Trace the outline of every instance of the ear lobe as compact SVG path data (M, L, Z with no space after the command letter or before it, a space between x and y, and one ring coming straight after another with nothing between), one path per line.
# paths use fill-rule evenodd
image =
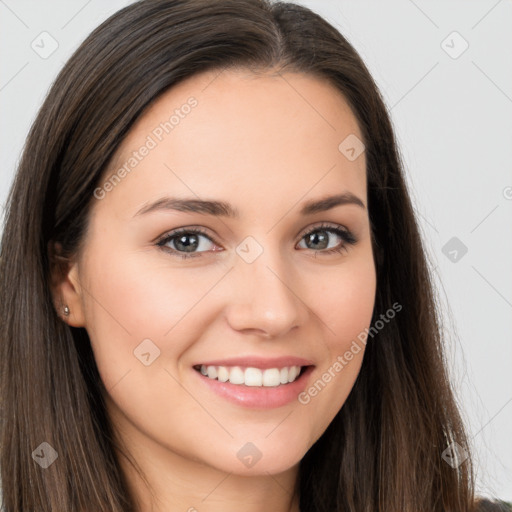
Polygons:
M51 292L55 308L59 317L68 324L74 327L85 327L85 319L83 314L82 291L79 284L78 273L78 265L70 257L63 255L62 245L58 242L49 241L48 246L48 253L50 272L50 280ZM69 310L68 316L63 312L66 305Z

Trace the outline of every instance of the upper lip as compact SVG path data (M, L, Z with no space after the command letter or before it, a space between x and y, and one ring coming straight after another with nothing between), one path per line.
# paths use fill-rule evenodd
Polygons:
M305 366L314 365L311 361L301 358L293 356L284 356L273 358L268 358L257 356L247 356L245 357L241 357L226 359L200 362L194 365L195 366L203 365L208 366L230 366L251 367L263 369L274 368L281 368L293 366Z

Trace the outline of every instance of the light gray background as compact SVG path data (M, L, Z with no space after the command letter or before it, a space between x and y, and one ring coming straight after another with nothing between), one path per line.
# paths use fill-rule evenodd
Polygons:
M345 35L361 54L381 89L391 113L405 162L412 195L437 280L446 319L447 348L454 386L466 420L476 456L478 494L512 500L512 239L511 235L512 193L512 2L503 0L453 1L402 0L398 1L324 0L301 0L304 4L325 17ZM0 156L1 165L0 204L5 201L28 129L51 83L66 60L93 28L129 1L72 0L56 1L0 0L0 109L1 113ZM41 58L30 46L45 30L59 43L56 51L47 58ZM458 251L455 263L441 251L451 237L456 237L468 248L465 255ZM453 58L445 50L458 54L464 43L454 30L470 45L459 57Z

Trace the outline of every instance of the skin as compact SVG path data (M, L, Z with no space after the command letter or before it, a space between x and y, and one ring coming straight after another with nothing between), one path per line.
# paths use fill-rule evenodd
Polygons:
M154 498L123 456L120 461L142 512L225 511L247 511L298 511L298 499L293 494L300 460L324 431L345 402L359 372L365 347L306 405L295 400L285 406L268 409L250 409L233 404L199 384L193 365L199 361L250 355L273 356L293 355L311 360L316 366L307 386L314 384L370 323L374 305L376 278L368 215L364 153L351 162L337 148L350 133L363 140L356 119L340 93L324 80L297 73L255 75L246 70L197 74L164 93L129 131L104 178L104 182L143 144L151 131L193 95L199 104L104 198L93 202L83 251L75 257L54 289L56 304L67 304L72 313L62 319L75 327L86 327L107 395L107 409L119 436L147 478L154 492ZM133 217L140 208L164 195L228 201L242 213L239 219L164 210ZM175 228L203 227L212 241L201 235L200 256L184 260L155 245L158 239ZM358 240L340 253L322 254L325 250L345 243L336 233L319 231L329 238L329 247L308 244L305 232L323 223L349 229ZM305 201L348 191L362 199L365 209L350 203L304 217L298 212ZM147 337L160 349L160 355L147 367L134 356L134 349ZM263 253L249 265L235 249L249 235L263 248ZM260 460L250 468L241 463L236 453L249 441L263 454ZM166 247L177 249L176 239Z

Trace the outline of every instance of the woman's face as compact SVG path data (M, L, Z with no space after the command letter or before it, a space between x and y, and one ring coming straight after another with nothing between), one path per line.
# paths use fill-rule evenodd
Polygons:
M174 87L159 98L129 132L96 191L83 251L78 257L60 291L71 312L67 322L87 329L101 378L106 386L108 411L131 450L159 465L171 460L202 464L239 475L275 474L297 464L343 406L360 370L365 345L354 351L353 341L370 324L374 303L376 279L367 206L365 159L359 127L345 100L326 81L300 74L256 76L247 71L216 71L195 76ZM294 382L294 371L284 367L308 366ZM342 196L343 201L324 201L331 196Z

